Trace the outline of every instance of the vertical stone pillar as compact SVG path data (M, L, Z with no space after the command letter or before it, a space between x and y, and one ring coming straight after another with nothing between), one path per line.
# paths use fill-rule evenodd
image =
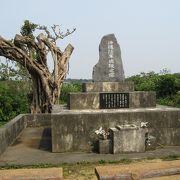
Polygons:
M96 82L117 82L124 81L125 79L123 66L121 56L121 52L120 47L116 39L114 34L110 34L103 37L99 46L99 62L94 66L93 71L93 81Z

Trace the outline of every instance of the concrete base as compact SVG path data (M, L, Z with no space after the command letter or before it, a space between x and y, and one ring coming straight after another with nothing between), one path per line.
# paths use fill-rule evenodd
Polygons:
M83 83L82 88L83 92L125 92L134 91L134 83L132 82L90 82L86 83Z
M108 139L104 140L99 140L99 153L102 154L107 154L112 153L112 141Z
M114 128L110 128L110 137L112 140L112 153L115 154L126 152L144 152L145 150L145 130L141 128L135 127L133 128L124 128L120 129Z
M10 146L7 149L0 157L0 167L10 165L11 167L15 165L25 165L46 164L50 164L59 165L63 163L68 163L89 162L93 162L104 161L108 162L112 161L116 162L122 160L124 163L124 159L146 159L163 158L171 156L175 156L180 157L180 146L171 146L160 148L155 149L157 150L152 151L148 151L141 153L137 153L111 154L88 153L80 152L56 153L52 153L51 148L51 133L47 127L30 127L32 128L27 128L23 130L23 131L14 143Z
M90 152L94 151L98 152L98 139L94 131L101 127L104 129L108 129L117 125L134 124L140 126L141 122L148 122L149 126L149 130L151 134L157 138L157 143L164 145L180 145L180 120L180 109L176 108L141 108L136 109L129 109L107 110L100 110L66 111L62 112L59 114L55 114L51 115L52 123L52 152L75 152L79 151Z
M75 110L80 109L78 110L85 109L100 109L100 93L96 92L90 92L86 93L71 93L69 94L69 98L68 105L67 105L70 110ZM129 108L134 108L151 107L155 107L156 105L156 93L152 91L132 91L134 92L129 92Z
M146 151L151 150L155 150L157 146L156 139L156 137L149 135L146 137L146 141L145 146Z

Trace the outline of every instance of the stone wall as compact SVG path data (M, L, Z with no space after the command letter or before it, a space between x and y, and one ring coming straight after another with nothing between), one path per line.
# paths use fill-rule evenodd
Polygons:
M25 116L21 114L22 115L19 115L2 127L0 129L0 154L1 154L5 151L7 147L13 143L17 137L26 126L26 123Z
M26 114L25 116L27 124L27 127L50 127L51 125L51 114Z
M27 127L51 127L51 114L40 114L32 115L34 114L29 114L23 115L25 114L21 114L19 115L0 128L0 154L1 154L5 151L8 146L12 144L21 132L21 131Z
M130 92L129 95L129 108L141 108L152 107L156 107L156 93L153 91L133 91L135 92Z
M90 152L98 150L97 137L94 132L101 127L106 128L114 127L117 125L134 124L139 126L141 122L149 122L149 130L152 135L156 136L158 144L167 145L171 145L173 146L180 145L180 109L176 108L156 107L158 108L146 108L130 109L108 110L89 110L65 111L58 114L41 114L33 115L29 114L25 115L20 115L18 116L2 127L0 129L0 155L4 152L9 145L11 145L24 128L29 127L52 127L52 146L53 152L58 152L79 151Z
M163 145L180 145L180 110L175 108L149 108L145 109L140 109L112 110L101 110L104 112L99 111L95 111L79 112L81 111L74 112L70 112L52 115L52 148L53 152L83 151L89 152L93 151L97 151L97 137L94 132L101 127L106 128L115 127L116 125L129 124L134 124L139 126L141 122L149 122L150 127L150 131L152 135L157 137L157 142Z

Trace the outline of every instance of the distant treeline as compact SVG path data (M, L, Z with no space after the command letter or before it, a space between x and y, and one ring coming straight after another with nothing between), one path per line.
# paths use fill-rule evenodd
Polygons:
M64 82L67 83L80 83L91 82L93 80L91 79L74 79L68 78L67 80L66 78Z
M153 72L145 73L141 73L137 75L132 76L126 79L129 81L133 81L135 85L135 90L138 91L156 91L157 97L157 102L158 104L171 106L180 107L180 73L178 73L170 74L163 71L160 73L156 73L152 71Z

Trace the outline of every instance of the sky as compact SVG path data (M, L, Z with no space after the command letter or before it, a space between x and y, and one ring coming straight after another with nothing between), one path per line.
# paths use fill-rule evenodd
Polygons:
M70 59L70 70L67 78L89 79L92 78L92 74L93 66L98 62L99 56L99 44L103 35L114 33L121 47L122 59L124 67L125 75L127 77L143 72L153 71L158 72L166 67L171 73L180 72L180 0L28 0L0 0L0 36L11 40L15 35L20 32L20 28L26 19L32 22L50 27L54 24L59 24L63 31L70 29L76 28L76 30L73 34L58 42L58 46L63 49L70 43L75 47L74 51ZM49 66L53 66L50 62Z

